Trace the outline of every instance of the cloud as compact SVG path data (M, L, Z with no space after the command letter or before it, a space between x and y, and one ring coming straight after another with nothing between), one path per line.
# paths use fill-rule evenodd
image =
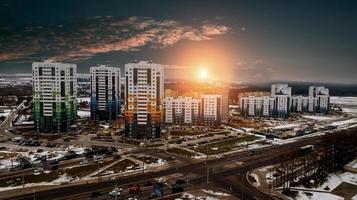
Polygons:
M252 61L252 64L258 65L256 64L262 64L263 62L263 60L259 59Z
M109 16L104 17L100 16L94 17L60 22L62 23L47 25L30 25L18 28L6 29L0 32L0 61L9 61L21 59L39 59L48 58L60 61L71 60L71 61L87 59L97 54L115 51L136 51L145 46L153 48L164 48L168 46L173 45L182 40L190 40L194 41L209 40L216 36L225 34L229 32L230 28L224 25L212 24L206 23L197 27L181 24L180 22L172 20L158 20L151 18L137 17L135 16L123 19L119 19Z
M252 77L256 79L265 77L262 75L264 74L254 74Z
M229 30L230 29L226 26L216 25L211 24L207 24L202 26L203 33L206 35L219 35L227 33Z

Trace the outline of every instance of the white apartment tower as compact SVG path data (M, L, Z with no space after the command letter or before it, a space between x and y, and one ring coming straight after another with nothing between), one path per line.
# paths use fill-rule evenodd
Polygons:
M164 66L145 61L141 61L137 63L130 63L125 65L125 107L126 129L126 136L130 138L143 139L156 138L160 137L160 128L162 117L164 90Z
M202 115L204 124L209 125L219 125L221 121L222 107L222 95L212 94L206 94L201 96L202 106Z
M33 86L34 116L34 124L36 132L62 132L67 131L70 125L74 122L77 111L77 72L76 65L74 64L61 63L48 60L43 62L32 62Z
M319 113L328 113L329 109L329 105L330 101L329 96L329 89L324 87L325 86L310 86L309 89L309 97L314 97L317 99L316 108L316 112Z
M290 112L290 108L292 101L291 97L292 93L292 88L287 85L289 84L275 84L271 85L271 95L274 99L275 98L275 110L277 117L282 118L284 118L288 116Z
M91 109L91 120L101 120L110 121L115 120L120 113L121 106L120 103L120 96L121 92L120 85L120 68L115 67L111 67L104 65L92 67L90 69L91 80L90 78L91 84L91 103L90 101Z

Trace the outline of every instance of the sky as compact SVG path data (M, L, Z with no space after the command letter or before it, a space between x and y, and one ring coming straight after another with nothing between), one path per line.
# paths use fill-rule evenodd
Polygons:
M169 78L197 78L196 72L204 68L211 78L240 82L305 81L343 83L357 83L357 1L319 0L309 1L269 0L248 0L244 1L234 0L168 0L94 1L64 0L58 1L0 0L0 73L31 73L31 62L50 59L62 62L77 63L78 73L89 73L89 67L101 64L106 64L123 68L126 63L142 60L147 60L166 65L165 72Z

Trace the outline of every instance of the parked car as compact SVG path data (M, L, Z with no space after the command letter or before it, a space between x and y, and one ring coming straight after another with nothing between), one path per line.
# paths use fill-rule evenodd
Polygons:
M97 197L102 195L101 192L97 191L92 192L92 196L91 194L92 197Z
M88 160L83 160L78 164L83 165L84 165L88 164Z
M129 187L129 193L133 194L131 193L137 193L141 191L140 188L141 187L137 184L130 184Z
M109 195L113 196L117 196L121 195L122 189L123 188L116 188L118 187L114 188L110 193L109 191Z

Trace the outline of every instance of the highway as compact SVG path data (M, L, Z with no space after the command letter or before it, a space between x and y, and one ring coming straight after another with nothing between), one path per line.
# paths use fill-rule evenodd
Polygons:
M273 145L257 149L252 156L250 151L240 152L225 156L220 158L212 157L207 160L203 160L173 164L170 164L170 167L157 171L117 178L117 186L125 189L131 183L137 183L142 185L148 181L152 181L156 178L179 173L184 175L191 174L195 174L196 176L186 180L192 185L197 186L205 186L207 177L207 166L209 169L209 185L219 187L228 191L238 197L244 197L244 199L273 199L267 195L258 191L253 187L246 183L244 177L247 171L258 167L272 164L283 159L289 159L288 155L295 155L291 153L296 151L298 147L310 144L315 144L319 140L316 137L304 138L295 142L279 145ZM94 191L100 191L103 195L99 199L115 199L106 194L113 189L115 184L114 180L108 179L100 182L78 185L68 185L36 193L36 199L88 199ZM13 199L33 199L33 193L10 198ZM225 165L239 162L243 162L242 166L237 163L236 167L226 169ZM141 196L149 197L151 190L145 191L137 195Z

